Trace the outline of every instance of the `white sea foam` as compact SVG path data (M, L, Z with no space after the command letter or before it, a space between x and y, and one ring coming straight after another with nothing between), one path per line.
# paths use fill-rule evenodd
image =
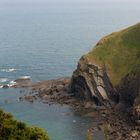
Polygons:
M17 70L13 68L8 68L10 69L1 69L2 72L12 72Z
M3 83L9 81L8 78L0 78L0 83Z
M22 76L17 79L21 79L26 80L31 79L31 76Z
M14 81L10 81L9 86L10 87L12 87L16 85L18 83Z
M16 84L16 82L14 81L10 81L10 84Z

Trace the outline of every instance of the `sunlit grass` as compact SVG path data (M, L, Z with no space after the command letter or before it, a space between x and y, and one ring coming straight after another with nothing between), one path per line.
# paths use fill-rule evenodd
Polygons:
M97 64L104 67L106 70L110 78L112 83L114 86L118 84L124 76L130 72L136 72L140 73L140 23L137 24L119 32L116 32L111 34L106 37L103 38L93 50L86 55L85 56L89 62Z

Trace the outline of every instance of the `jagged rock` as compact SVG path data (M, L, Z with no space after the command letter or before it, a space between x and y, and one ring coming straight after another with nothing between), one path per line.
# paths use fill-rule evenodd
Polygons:
M98 113L94 111L95 112L93 112L88 113L84 116L92 118L96 118L98 115Z
M58 92L62 90L64 87L64 85L57 85L56 88L57 93Z
M71 80L70 88L70 92L74 93L75 96L83 99L84 100L89 100L94 101L96 105L108 105L112 107L116 106L115 108L123 112L128 113L129 116L134 115L135 121L139 121L140 111L138 111L137 106L140 105L140 45L139 41L140 35L140 23L137 24L126 29L122 30L118 32L115 32L105 37L99 41L96 45L90 52L83 56L81 58L78 63L77 69L73 73Z
M47 100L49 97L49 95L44 95L43 98L43 100Z
M105 103L110 103L113 96L112 95L112 91L114 90L112 85L105 71L100 67L96 65L92 64L88 64L87 60L83 57L79 61L77 69L73 74L70 86L71 92L74 92L76 96L87 99L92 100L98 105L107 104Z
M3 88L9 88L9 86L7 85L3 85Z
M25 96L24 99L32 103L33 102L38 99L37 98L36 96L32 96L28 95L30 96Z
M84 105L86 109L91 108L92 107L92 103L90 102L86 102L85 105Z
M137 124L140 124L140 105L136 106L135 105L133 112L134 119Z

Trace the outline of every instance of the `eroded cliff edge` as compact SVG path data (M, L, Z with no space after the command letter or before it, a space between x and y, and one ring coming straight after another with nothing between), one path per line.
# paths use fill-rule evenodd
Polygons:
M74 71L71 82L70 88L72 93L75 93L75 96L82 98L82 99L91 100L95 102L95 104L100 105L110 104L114 97L112 96L115 96L113 86L111 83L109 78L106 72L103 67L88 62L85 56L81 57L80 61L79 61L77 69Z
M73 73L70 85L70 91L74 93L74 95L83 99L90 100L94 101L97 105L107 105L114 106L118 109L122 109L123 111L127 111L132 108L131 112L133 113L137 120L140 120L140 23L123 30L111 34L105 37L98 42L91 52L81 57L78 63L77 69Z

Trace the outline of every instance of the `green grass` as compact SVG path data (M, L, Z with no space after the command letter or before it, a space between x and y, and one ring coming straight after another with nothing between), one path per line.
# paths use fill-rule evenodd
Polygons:
M4 113L1 109L0 112L0 140L50 140L48 136L47 132L46 132L42 129L35 127L30 127L25 124L25 123L15 120L11 115L12 114L6 113Z
M127 74L131 72L135 72L140 73L140 23L137 24L121 31L113 33L103 38L96 46L93 50L86 55L84 56L90 63L94 63L101 66L105 68L109 76L111 81L114 86L118 85L122 78Z
M87 140L93 140L92 137L92 135L90 131L88 131L87 138Z

